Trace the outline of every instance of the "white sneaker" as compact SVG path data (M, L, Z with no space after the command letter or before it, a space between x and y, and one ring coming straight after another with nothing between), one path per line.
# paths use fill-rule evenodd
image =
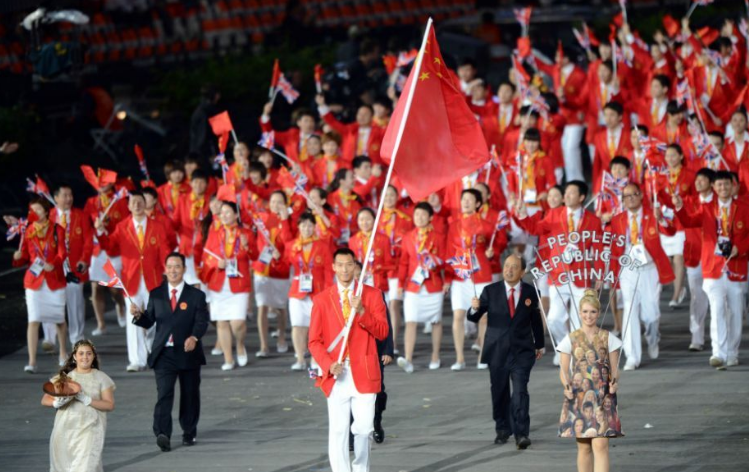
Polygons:
M96 328L91 332L92 336L98 336L105 335L106 333L106 329L107 328L103 329Z
M255 357L258 358L266 358L270 357L270 355L268 351L261 351L263 350L255 352Z
M229 371L234 370L235 366L235 364L233 363L225 363L221 366L221 370L224 371Z
M476 352L481 352L481 346L477 343L473 343L471 347L471 351L472 350Z
M709 360L709 362L710 366L718 368L723 366L724 362L721 358L713 356L711 356Z
M489 368L488 364L483 363L479 362L477 364L477 369L480 370L486 370Z
M703 345L693 343L689 345L689 351L694 352L699 352L704 350L704 349Z
M28 373L33 374L37 372L37 370L36 366L28 365L27 364L24 368L24 372Z
M558 352L555 352L553 359L553 365L555 366L559 366L560 364L560 357Z
M439 360L432 362L430 362L429 367L430 370L436 370L440 369L441 365L441 360L437 359Z
M400 351L396 348L394 348L393 353L395 355L399 355L400 353Z
M214 356L219 356L223 355L223 350L220 348L216 348L214 347L211 351L211 355Z
M623 370L628 371L632 371L636 370L637 367L634 361L630 361L628 360L625 365L623 369Z
M430 322L424 324L423 333L426 334L431 334L432 332L432 323L428 323Z
M51 353L55 351L55 346L49 341L45 339L44 341L43 339L41 346L43 351L47 353Z
M278 338L279 336L279 330L275 330L270 333L271 338Z
M277 342L276 349L277 347L277 352L283 354L283 353L287 353L289 349L288 343L278 344Z
M456 362L451 366L451 370L454 371L461 371L465 369L465 363L458 363Z
M674 300L670 300L668 306L673 309L674 309L678 307L679 305L678 301Z
M658 359L659 353L659 347L657 343L648 346L648 352L650 359Z
M245 355L237 355L237 363L239 367L244 367L246 366L248 362L248 357L246 352Z
M126 367L126 371L129 372L133 373L134 372L139 372L145 370L145 367L134 364L130 364Z
M728 359L727 363L726 364L727 367L731 367L738 366L739 364L739 362L737 358L732 358L734 359Z
M118 316L118 323L121 328L125 328L127 325L127 316L121 317Z
M294 371L303 371L307 369L307 364L305 363L295 362L295 363L291 365L291 370Z
M59 363L59 366L62 367L65 365L66 361L67 360L63 358L59 358L61 359L58 359Z
M399 357L397 360L397 365L401 368L407 373L413 373L414 369L413 364L403 357Z

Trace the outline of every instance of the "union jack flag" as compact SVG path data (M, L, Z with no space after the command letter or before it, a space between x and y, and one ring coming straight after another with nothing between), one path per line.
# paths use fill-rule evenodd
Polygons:
M621 195L623 189L628 183L628 178L615 178L612 174L607 171L603 171L603 191L609 190L614 193L617 197Z
M267 149L273 149L275 145L274 131L270 131L268 132L263 132L259 141L258 144L260 146Z
M531 100L530 107L531 109L536 111L545 117L548 116L548 112L550 111L550 107L542 95L538 94L529 99Z
M589 37L587 28L584 29L582 33L573 27L573 33L581 47L583 47L586 51L590 50L591 46L590 37Z
M516 19L522 27L527 28L529 25L532 12L532 7L526 7L519 9L514 9L514 14Z
M285 77L283 74L281 74L276 87L277 91L281 93L289 104L291 104L299 97L299 93Z
M506 211L503 210L499 212L497 221L496 226L496 231L501 231L505 228L510 225L510 221L508 215Z
M416 58L418 54L418 49L412 49L409 51L403 51L399 53L398 58L396 63L396 67L403 67L407 66L413 62Z
M141 173L145 176L146 181L151 181L150 176L147 167L145 158L141 147L137 144L134 145L134 151L138 160Z
M643 150L646 154L650 154L656 152L665 153L668 145L667 143L660 141L653 137L647 136L640 136L638 139L639 143Z
M49 196L49 188L45 182L40 178L36 175L36 181L32 181L31 179L27 178L27 192L34 193L43 196Z
M16 224L11 225L8 229L6 233L6 240L10 241L16 237L16 236L22 236L29 222L24 218L19 218Z
M425 250L421 252L420 257L423 262L423 266L428 270L435 270L438 266L442 265L443 261L438 257L432 254L429 251Z
M460 256L456 256L449 259L446 262L451 265L455 272L457 276L463 280L467 280L471 278L472 274L476 271L470 262L469 257L471 257L464 254Z
M214 159L214 163L220 166L221 168L224 180L226 181L226 176L229 174L230 170L229 166L227 162L223 153L217 155Z
M687 80L683 80L683 81L677 84L676 91L676 100L679 105L682 105L686 103L687 107L690 112L694 112L694 107L690 89L689 84Z
M718 67L722 68L724 65L724 59L720 52L706 48L703 50L708 57L710 61Z
M632 62L630 58L624 53L615 40L611 40L612 54L617 63L623 63L629 67L632 67Z

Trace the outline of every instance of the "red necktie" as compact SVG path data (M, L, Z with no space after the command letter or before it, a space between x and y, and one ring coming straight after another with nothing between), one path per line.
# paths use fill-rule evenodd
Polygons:
M177 293L177 289L172 289L171 293L172 293L170 301L171 301L171 308L173 312L176 310L177 304L177 299L176 295Z
M508 300L509 306L509 310L511 318L514 318L515 310L515 298L514 296L515 288L511 288Z

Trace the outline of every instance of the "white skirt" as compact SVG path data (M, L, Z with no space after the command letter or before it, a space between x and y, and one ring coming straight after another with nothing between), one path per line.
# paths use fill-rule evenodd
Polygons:
M110 280L103 267L106 262L107 258L109 258L116 272L121 276L122 267L121 256L113 257L108 256L105 251L102 250L98 256L92 256L91 263L89 270L90 280L93 282L109 282Z
M434 324L440 322L442 317L444 300L444 293L440 291L433 293L429 293L423 285L418 293L409 292L405 292L404 297L403 309L405 322L428 323Z
M396 300L403 301L403 296L398 294L399 280L398 278L388 278L388 287L389 285L388 295L389 301Z
M254 293L257 306L264 306L276 309L285 309L289 300L288 293L291 287L291 283L290 279L280 279L254 274Z
M313 303L311 297L308 296L303 299L289 298L289 314L292 327L310 327L311 314Z
M25 293L28 315L28 323L35 322L60 324L65 322L65 309L66 297L64 288L58 289L53 291L48 288L46 281L43 281L41 287L37 290L25 289Z
M683 255L684 250L685 238L685 231L679 231L673 236L667 236L660 233L660 241L666 255L670 257L678 255Z
M474 284L470 279L465 281L457 280L452 283L451 290L451 306L453 311L460 310L466 311L470 308L473 297L480 297L484 288L491 283L481 283L475 284L475 291L474 288Z
M186 257L186 271L184 275L184 280L186 284L191 285L197 285L201 283L198 277L197 272L195 265L194 256L189 256L191 257Z
M245 292L241 293L234 293L230 291L229 278L226 276L221 292L209 291L211 299L211 306L210 315L211 321L223 321L246 320L248 313L250 294Z

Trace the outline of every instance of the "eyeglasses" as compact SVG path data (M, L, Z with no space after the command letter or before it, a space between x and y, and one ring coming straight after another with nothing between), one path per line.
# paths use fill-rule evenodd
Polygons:
M638 197L642 194L639 193L635 193L637 194L622 195L622 199L624 200L631 199Z

